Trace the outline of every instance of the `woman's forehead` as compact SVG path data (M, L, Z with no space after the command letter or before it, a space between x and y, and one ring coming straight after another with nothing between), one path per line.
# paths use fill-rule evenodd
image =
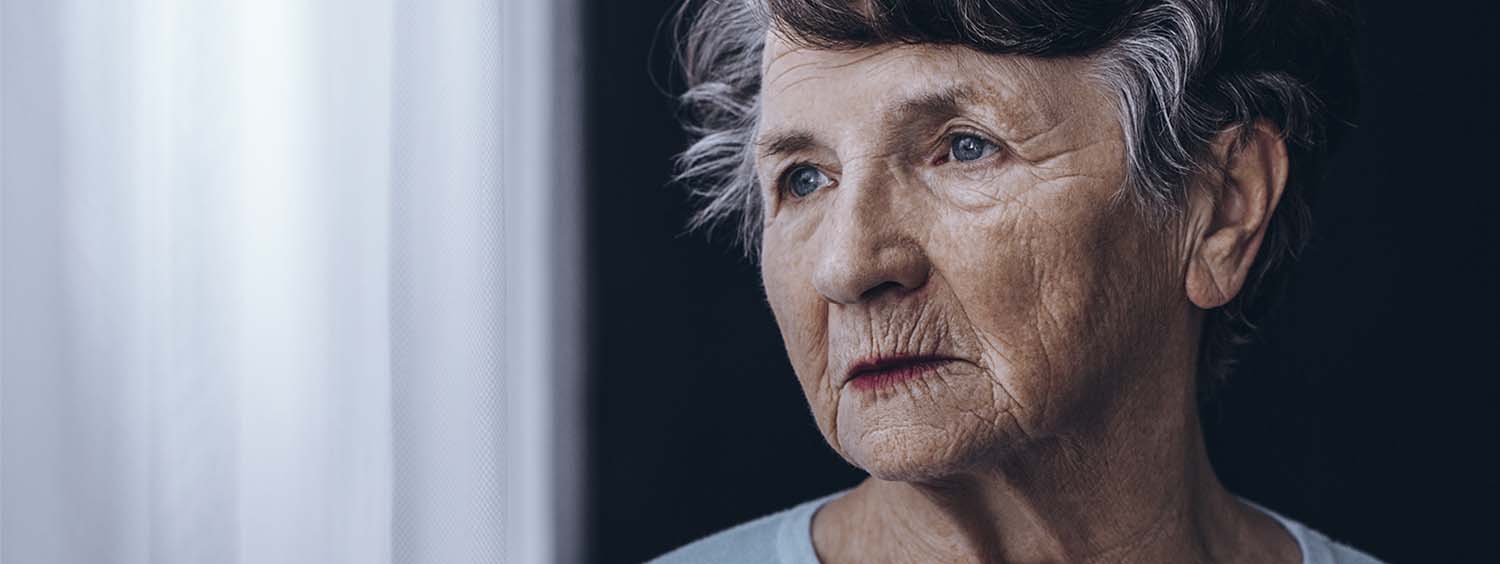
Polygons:
M783 121L805 126L810 122L879 120L894 124L948 107L989 114L998 122L1019 134L1062 121L1067 114L1075 113L1079 103L1100 100L1087 78L1086 62L1080 59L1043 59L1006 55L991 55L956 46L928 44L887 44L846 49L821 49L798 44L771 33L767 39L762 68L762 128L776 128Z

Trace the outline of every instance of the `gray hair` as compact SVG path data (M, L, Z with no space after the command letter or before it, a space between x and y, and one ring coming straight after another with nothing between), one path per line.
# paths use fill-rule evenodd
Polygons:
M1161 223L1180 216L1189 186L1198 180L1211 191L1223 182L1209 148L1220 132L1262 121L1276 128L1286 141L1291 165L1286 187L1242 292L1225 306L1211 310L1205 323L1199 370L1206 391L1231 371L1237 348L1249 342L1257 320L1274 301L1285 269L1277 267L1297 254L1310 236L1307 196L1321 176L1321 165L1355 102L1351 43L1353 14L1330 0L1186 0L1075 2L1067 0L953 0L920 2L897 0L708 0L684 5L677 17L682 33L679 56L689 88L681 95L691 145L677 158L677 180L687 186L697 206L690 228L732 227L735 241L752 257L758 253L763 213L754 166L762 52L767 31L773 29L809 46L835 49L887 43L959 44L982 52L1050 57L1083 56L1094 62L1095 76L1117 94L1128 169L1119 196ZM1252 128L1242 127L1235 147L1247 140Z

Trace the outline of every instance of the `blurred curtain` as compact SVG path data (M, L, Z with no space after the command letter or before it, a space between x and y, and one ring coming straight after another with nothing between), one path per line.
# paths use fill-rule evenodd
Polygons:
M569 3L552 1L294 0L0 0L0 526L0 563L276 563L535 562L576 560L578 462L576 333L577 269L572 85L575 35Z

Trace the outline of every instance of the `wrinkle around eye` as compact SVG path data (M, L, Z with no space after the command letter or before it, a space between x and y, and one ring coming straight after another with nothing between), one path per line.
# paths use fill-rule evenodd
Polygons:
M1081 144L1075 144L1057 149L1041 155L1026 156L1019 151L1014 151L1017 157L1034 166L1045 167L1064 157L1075 156L1103 145L1120 145L1120 143L1107 139L1093 139ZM1123 145L1119 150L1123 155Z
M1009 166L981 166L967 170L958 170L966 167L934 167L923 174L922 182L927 185L929 191L957 209L976 211L998 205L1017 202L1021 192L1015 188L1020 183L1033 184L1029 177Z

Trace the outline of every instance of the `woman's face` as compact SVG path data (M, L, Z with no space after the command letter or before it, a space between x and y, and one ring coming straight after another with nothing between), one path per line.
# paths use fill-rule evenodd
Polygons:
M821 430L840 455L879 478L910 480L942 477L1041 441L1058 440L1095 422L1118 400L1158 383L1149 378L1153 353L1190 310L1183 295L1181 245L1173 243L1169 229L1155 229L1118 194L1125 179L1124 142L1113 95L1088 76L1088 61L994 56L955 47L907 45L831 51L796 47L771 34L763 59L762 113L757 144L757 168L765 205L762 275L791 360Z

